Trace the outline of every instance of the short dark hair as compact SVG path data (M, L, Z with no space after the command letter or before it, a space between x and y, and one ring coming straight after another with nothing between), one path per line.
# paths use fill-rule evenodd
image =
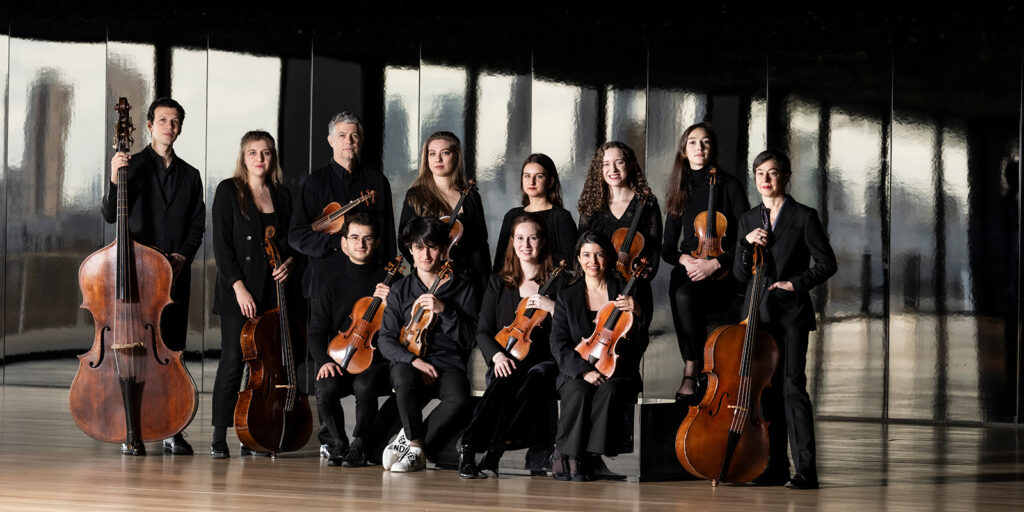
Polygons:
M173 108L176 109L179 117L179 121L182 125L185 117L185 112L182 106L175 100L169 97L161 97L150 104L147 114L147 119L150 123L154 121L154 117L155 109L159 107Z
M402 229L400 237L402 245L409 250L413 244L418 244L443 248L448 246L449 242L449 235L450 231L447 224L437 218L429 217L416 217L405 225Z
M363 212L355 212L345 216L345 220L340 233L343 237L348 235L349 231L350 225L355 224L367 226L371 227L371 231L372 236L377 237L379 236L379 225L369 213Z
M757 167L770 160L775 160L777 169L781 175L787 178L792 174L790 160L783 152L773 149L768 149L758 154L754 159L751 168L752 174L756 174Z

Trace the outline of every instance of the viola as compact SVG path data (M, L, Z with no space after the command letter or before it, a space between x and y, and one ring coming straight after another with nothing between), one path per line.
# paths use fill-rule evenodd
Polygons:
M197 390L189 373L181 360L181 352L168 350L161 337L159 323L163 308L172 302L170 296L173 273L167 257L159 250L133 241L128 227L127 167L117 168L117 233L114 241L85 259L79 268L79 282L83 298L82 307L90 311L94 319L95 333L92 349L79 356L79 367L69 392L69 408L74 421L86 434L100 441L125 444L125 449L136 455L145 455L144 443L168 438L184 430L194 417L198 404ZM127 153L131 148L133 128L129 114L131 107L122 96L115 108L119 115L114 128L116 151Z
M717 169L713 166L709 172L708 182L710 189L707 210L698 214L694 220L694 227L698 240L698 248L691 252L692 256L699 259L712 259L721 256L724 252L722 248L722 240L726 235L728 223L727 219L723 213L717 210L716 203L716 189L718 181ZM715 279L723 279L728 273L728 268L722 268L711 277Z
M529 297L522 299L517 306L515 319L496 334L495 339L505 352L520 361L524 360L528 355L532 342L530 334L534 328L542 323L547 316L547 311L527 307ZM551 273L542 285L538 293L547 296L550 289L558 277L565 270L566 263L563 259Z
M742 483L751 481L762 473L767 466L769 454L768 422L762 417L760 404L763 391L769 384L778 362L779 353L775 342L768 332L758 327L759 302L766 284L763 248L755 245L752 291L746 319L739 324L720 326L707 338L704 351L704 366L709 388L700 404L692 406L677 432L675 448L678 459L686 470L697 477L711 480L713 486L721 482Z
M344 223L345 215L354 208L364 203L368 205L374 202L377 192L373 190L368 190L361 193L359 198L353 200L343 206L336 202L332 202L325 206L320 216L313 220L311 226L314 231L332 234L340 232Z
M591 364L596 370L607 378L612 377L615 371L618 357L616 350L617 343L627 335L633 324L634 316L632 312L626 312L617 308L613 301L609 301L597 313L595 330L590 337L581 340L575 349L577 353ZM646 276L649 265L645 257L641 259L632 273L621 295L632 296L637 280Z
M464 227L462 222L457 219L459 213L466 198L470 192L476 189L475 180L471 179L462 190L459 199L454 207L451 215L440 217L440 220L448 225L449 231L449 237L450 241L448 249L450 251L452 247L456 245L464 233Z
M426 336L430 329L436 322L438 316L437 312L425 310L421 305L412 309L410 321L402 327L398 340L400 344L413 354L421 358L426 357L427 347ZM451 262L447 260L439 270L437 277L427 293L434 294L444 279L448 276L452 269Z
M235 430L240 441L251 449L268 452L272 454L300 450L310 438L312 431L312 418L307 396L299 391L293 345L293 331L301 333L301 328L289 320L286 296L286 284L275 280L278 307L269 310L259 317L249 319L243 327L240 338L243 359L249 368L249 377L245 389L240 392L234 413ZM273 240L276 230L272 225L265 229L264 246L270 266L275 269L283 263Z
M633 267L645 244L645 237L637 231L638 225L644 209L648 202L651 193L649 189L645 189L638 197L638 207L633 217L630 227L616 229L612 235L612 244L618 251L616 268L625 279L630 279L633 274Z
M371 342L381 327L383 314L387 304L378 297L369 296L361 298L355 302L349 316L350 322L348 329L344 332L340 332L330 342L328 348L328 354L347 374L357 374L366 370L372 362L375 348ZM399 255L386 268L387 275L382 283L390 287L396 276L401 275L401 265L403 257Z

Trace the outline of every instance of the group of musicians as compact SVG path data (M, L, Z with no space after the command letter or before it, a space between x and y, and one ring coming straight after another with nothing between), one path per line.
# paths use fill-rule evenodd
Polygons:
M309 305L307 344L316 372L315 388L321 450L329 465L357 467L378 462L391 472L419 471L455 437L461 478L496 477L503 452L528 447L527 460L545 461L556 480L588 481L604 466L601 458L623 452L625 411L642 389L640 366L655 305L650 283L661 259L671 266L670 304L685 372L675 400L688 407L700 402L701 359L709 315L727 310L749 277L753 246L763 246L768 257L768 288L759 305L763 325L779 343L780 363L762 406L770 425L771 459L757 483L801 489L817 488L813 419L804 373L809 332L816 327L809 291L836 272L836 260L816 211L785 194L792 170L785 154L769 150L757 155L751 168L762 203L751 209L740 181L718 167L716 135L708 122L689 126L681 136L666 195L666 222L633 150L623 142L609 141L596 150L578 203L579 223L564 206L558 173L552 160L543 154L529 155L521 169L522 205L509 210L503 220L492 265L481 196L468 185L461 142L452 132L434 132L423 144L418 175L406 194L396 230L388 178L359 159L365 133L358 117L343 111L329 120L327 140L333 151L331 162L309 175L295 199L285 186L273 136L260 130L243 135L234 175L218 184L212 209L213 243L217 272L213 312L221 317L222 349L213 392L213 458L230 457L226 440L244 371L239 338L244 323L277 305L275 282L292 282L302 267L301 294ZM189 291L189 267L204 236L205 212L200 174L172 150L186 113L175 100L161 97L146 113L153 144L133 155L115 153L111 169L128 166L129 227L136 240L166 252L177 275L161 324L163 339L171 350L184 350ZM370 295L387 303L370 368L352 376L327 354L328 341L348 326L354 302ZM618 344L616 371L606 376L573 348L594 332L598 311L609 302L635 318L627 337ZM706 209L711 189L728 225L721 257L696 259L695 217ZM529 354L520 361L494 339L497 333L516 318L516 306L525 299L528 307L548 313L543 323L532 331ZM639 255L651 268L627 295L611 234L631 226L647 240ZM414 308L432 312L439 320L425 335L430 350L421 357L408 350L399 335ZM377 199L349 210L339 233L329 234L311 227L328 203L345 204L371 190ZM475 345L487 362L487 388L472 411L467 365ZM275 226L284 262L272 269L263 256L265 227ZM401 252L412 271L390 286L385 285L385 264ZM456 207L465 232L458 243L450 247L450 227L440 219ZM356 420L349 440L340 399L354 394ZM181 433L164 441L164 452L189 455L193 451ZM105 217L112 223L117 184L113 177L103 205ZM542 295L541 286L563 260L570 267ZM425 419L422 408L434 397L440 402ZM719 181L713 190L707 183L714 168ZM791 476L787 445L791 450L796 473Z

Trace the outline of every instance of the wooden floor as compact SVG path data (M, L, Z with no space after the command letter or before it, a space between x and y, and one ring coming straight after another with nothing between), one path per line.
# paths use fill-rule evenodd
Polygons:
M377 467L355 469L327 467L318 457L314 443L302 452L277 458L239 457L233 433L230 460L212 460L207 454L211 432L209 424L209 395L203 395L199 414L187 432L200 455L189 457L160 455L158 444L149 445L150 457L123 457L116 446L93 441L77 429L66 408L66 389L0 386L0 510L354 510L581 510L589 512L637 510L731 510L747 512L754 510L1024 510L1024 429L893 425L825 420L817 423L821 490L805 491L745 486L723 486L716 489L701 481L649 483L609 482L575 483L555 481L548 477L505 476L497 480L462 481L453 471L430 470L414 474L390 474Z

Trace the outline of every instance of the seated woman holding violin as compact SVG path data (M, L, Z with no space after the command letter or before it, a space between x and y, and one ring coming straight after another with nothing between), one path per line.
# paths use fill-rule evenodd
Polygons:
M550 454L553 443L553 427L557 412L553 407L555 377L558 372L547 343L555 297L561 285L560 273L564 266L554 267L548 247L549 240L543 222L531 214L522 214L512 220L501 271L491 276L481 304L476 343L488 365L488 385L459 444L459 475L464 478L497 477L500 459L506 450L528 447L534 452ZM474 455L487 450L478 468Z
M582 234L576 244L575 281L559 293L554 310L550 346L559 369L557 383L561 401L561 409L552 464L552 475L557 480L591 481L593 469L600 463L600 455L615 456L623 451L623 418L627 405L634 402L642 386L639 365L648 343L649 311L641 311L637 300L623 291L628 291L615 268L615 251L606 235L588 230ZM599 336L610 320L624 315L632 316L632 325L624 337L611 341L614 345L604 350L601 358L583 357L580 352L581 339L586 340ZM614 370L605 374L598 370L610 358Z
M402 228L401 243L413 256L416 271L391 287L379 335L379 349L390 362L390 377L396 396L403 429L385 450L382 459L384 468L393 472L419 471L425 467L425 450L433 454L462 426L457 423L469 401L469 381L467 375L467 361L474 343L479 305L479 296L469 282L457 272L453 272L444 257L449 241L449 229L445 223L435 218L414 218ZM422 416L422 409L430 398L438 398L440 403L425 421Z

